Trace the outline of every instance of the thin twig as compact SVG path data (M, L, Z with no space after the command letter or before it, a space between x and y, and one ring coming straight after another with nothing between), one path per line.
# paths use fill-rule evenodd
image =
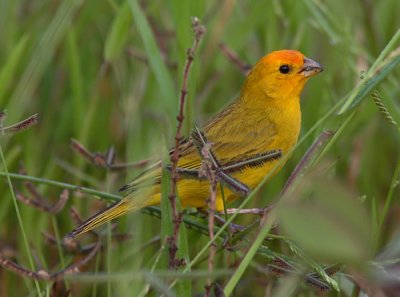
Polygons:
M178 121L175 137L175 145L174 150L170 157L171 161L171 175L172 185L171 192L168 197L171 204L174 227L172 236L168 239L169 245L169 268L174 270L177 266L176 256L177 248L177 242L180 224L182 220L182 214L178 212L176 204L176 187L178 179L177 167L179 159L179 146L182 139L182 130L184 117L185 103L187 92L188 79L191 66L194 59L194 55L197 49L202 36L205 32L205 28L200 23L199 18L193 18L192 23L194 34L194 39L192 47L188 49L186 64L184 69L182 86L180 95L179 106L179 112L177 118L177 123Z
M83 145L76 140L74 139L70 139L70 144L72 149L79 154L86 160L92 163L94 163L94 161L93 154L86 149Z
M290 274L302 274L302 271L294 264L287 261L280 257L275 257L272 262L272 263L268 265L268 269L273 273L279 277ZM311 272L304 275L304 279L307 284L311 286L316 288L321 291L329 291L332 287L324 281L321 276L314 272ZM334 275L339 269L339 265L334 265L323 268L326 274L330 276Z
M97 253L100 249L101 243L99 239L96 244L92 249L88 255L76 263L71 265L64 269L53 273L50 273L42 269L37 271L33 271L21 266L14 262L4 257L0 253L0 265L9 270L14 272L19 275L23 277L27 277L35 280L56 281L63 279L65 275L79 272L79 268L89 262Z
M316 155L316 154L326 143L334 134L332 131L323 131L314 142L307 151L302 158L290 175L283 188L280 195L283 196L294 183L297 180L310 164L313 159Z
M69 197L69 191L65 189L61 193L58 201L53 205L48 205L41 200L29 198L18 192L16 192L16 198L20 201L28 205L40 210L44 212L47 212L51 214L56 214L60 212L64 207Z
M24 203L42 211L47 212L51 214L57 214L63 209L69 198L69 190L65 189L61 193L57 202L53 205L49 205L44 201L46 200L39 192L36 187L31 181L25 180L23 184L29 193L33 197L29 198L21 193L16 191L16 198L20 201ZM22 163L20 163L19 173L26 175L27 173Z
M240 70L243 75L247 76L252 67L251 65L242 61L234 51L225 44L220 42L219 47L224 55Z
M13 204L18 223L20 227L21 231L23 244L27 253L28 259L31 269L34 269L34 264L32 256L30 252L30 248L27 237L27 234L25 230L23 222L21 213L18 205L13 186L9 173L6 163L4 153L2 148L0 144L0 158L2 162L4 169L4 171L5 175L12 199ZM36 280L35 282L35 286L38 293L40 295L41 290L38 282ZM4 114L3 115L2 113L0 122L2 125L2 123L4 119Z
M120 170L128 168L142 168L150 163L150 159L140 160L136 162L124 163L114 163L115 157L113 146L104 154L97 152L91 152L75 139L71 139L70 142L72 149L81 156L87 161L95 165L112 170Z
M39 201L43 201L44 199L44 198L39 192L36 188L34 184L31 182L26 180L23 183L24 186L34 199ZM19 167L19 172L20 174L27 175L27 172L22 162L20 162Z
M72 253L79 254L86 254L93 248L95 244L89 244L85 246L80 246L78 242L73 240L67 241L66 240L60 241L53 235L45 231L40 232L48 244L53 245L59 245L65 250Z
M135 58L140 61L146 64L149 64L148 58L145 52L137 50L133 48L128 48L127 52L131 57ZM162 57L167 66L172 68L175 69L176 69L178 65L177 64L176 62L170 61L168 60L166 55L162 55Z
M292 172L284 186L280 194L282 196L291 188L296 180L297 180L310 164L316 156L318 151L322 149L328 140L333 136L333 132L329 131L323 131L310 147ZM269 205L264 208L246 209L241 209L239 213L256 214L262 216L262 221L265 221L268 214L275 205ZM227 209L229 214L233 214L238 213L238 209Z
M210 149L211 149L211 143L205 143L201 149L202 161L201 166L199 170L199 174L206 176L210 184L210 197L208 202L209 206L209 218L208 216L209 236L212 242L214 235L215 207L216 209L216 195L217 177L214 168L211 156L212 156ZM214 262L214 258L216 254L216 246L214 242L210 247L210 250L208 258L208 270L211 276L213 270ZM211 297L212 279L210 276L207 280L207 284L205 287L206 291L205 293L205 297Z

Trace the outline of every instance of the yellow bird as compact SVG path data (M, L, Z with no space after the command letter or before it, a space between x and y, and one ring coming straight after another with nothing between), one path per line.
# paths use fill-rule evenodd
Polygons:
M209 180L194 177L202 163L202 157L198 147L206 142L211 144L211 150L220 173L217 177L226 187L224 194L225 200L229 202L244 195L259 184L263 179L274 167L282 156L286 154L297 142L301 125L300 95L307 80L323 70L320 64L306 57L300 52L293 50L282 50L269 53L256 63L248 75L238 98L219 113L193 134L182 142L179 149L180 155L178 166L179 179L177 183L177 189L182 207L206 208L209 195ZM126 193L123 199L88 219L68 234L69 238L90 230L104 223L128 212L137 210L144 207L159 204L161 197L160 189L162 164L159 162L145 171L130 183L120 189ZM224 208L220 190L218 190L216 200L216 210L221 212ZM146 196L137 192L144 187ZM238 164L244 164L240 169Z

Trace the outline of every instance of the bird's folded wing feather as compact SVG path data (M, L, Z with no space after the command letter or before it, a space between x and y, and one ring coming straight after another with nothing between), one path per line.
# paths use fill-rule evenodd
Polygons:
M234 138L225 133L221 135L229 136L221 140L219 139L213 141L212 137L210 138L211 148L217 159L219 164L223 167L226 164L233 164L237 162L241 162L279 148L272 148L270 145L274 135L272 129L267 138L260 139L259 137L251 137L258 133L255 133L246 135L236 134ZM131 182L121 188L120 191L132 192L141 187L151 186L155 184L160 184L161 180L161 162L158 162L143 172ZM180 158L177 166L182 169L197 170L201 167L202 159L190 138L189 138L180 145ZM264 132L264 137L268 134ZM262 162L257 164L262 166ZM248 145L250 141L252 145Z

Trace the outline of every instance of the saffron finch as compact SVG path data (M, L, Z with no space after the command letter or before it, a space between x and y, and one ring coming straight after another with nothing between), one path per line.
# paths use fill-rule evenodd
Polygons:
M178 172L182 173L177 183L178 196L183 207L206 208L209 195L209 183L207 179L184 177L198 172L203 160L198 148L199 140L193 135L203 136L211 146L212 153L221 168L231 168L238 164L245 164L238 170L231 170L230 174L226 172L224 185L231 185L224 188L224 196L227 203L240 197L240 189L246 186L250 190L257 186L274 167L282 156L288 153L297 142L301 124L300 95L307 80L323 70L320 64L306 57L298 51L292 50L282 50L269 53L256 63L248 75L241 90L239 97L201 127L198 134L193 134L181 143L179 149L180 157L178 163ZM158 162L142 173L133 181L120 189L126 193L123 199L89 218L66 236L72 237L90 230L106 222L122 215L130 211L134 211L147 206L160 204L161 195L160 191L162 164ZM218 186L215 209L221 212L224 208L224 203ZM145 188L147 192L145 196L137 194L139 190ZM229 184L229 178L234 182Z

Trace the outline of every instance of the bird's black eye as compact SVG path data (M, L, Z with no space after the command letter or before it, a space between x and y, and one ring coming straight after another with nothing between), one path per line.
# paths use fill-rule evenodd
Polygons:
M290 69L290 66L285 64L283 66L282 64L279 68L280 73L285 74L289 73Z

